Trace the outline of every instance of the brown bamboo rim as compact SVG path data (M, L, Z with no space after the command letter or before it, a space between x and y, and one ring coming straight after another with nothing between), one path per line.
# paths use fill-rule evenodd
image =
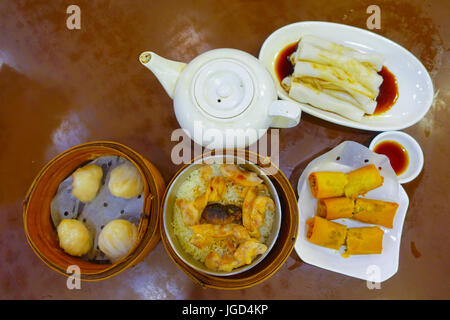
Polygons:
M45 165L34 179L23 202L23 220L27 240L36 255L50 268L66 276L70 276L66 271L68 266L73 265L79 266L81 272L80 279L86 281L97 281L109 278L140 262L156 245L160 241L159 222L159 206L165 187L163 178L157 169L146 159L130 148L119 143L108 141L96 141L79 145L71 148L58 155ZM126 158L136 166L144 180L144 201L141 218L138 228L138 238L136 244L127 256L114 264L103 264L88 262L80 258L68 255L59 247L57 235L50 216L50 204L60 183L75 170L86 163L100 156L115 155Z
M161 238L165 248L173 262L192 280L203 287L228 290L236 290L251 287L266 280L279 270L291 253L295 244L298 232L298 218L299 212L295 193L287 178L280 169L276 167L268 157L263 157L247 150L235 149L226 149L218 152L213 151L207 152L195 158L178 170L169 183L165 193L161 202L160 215L160 222ZM197 271L182 261L171 246L164 229L163 208L165 199L170 186L181 172L192 163L207 157L219 154L225 156L233 155L255 163L264 173L273 172L273 168L276 168L276 174L267 174L277 190L282 208L282 220L279 235L274 246L264 260L249 270L235 275L223 277L210 275Z

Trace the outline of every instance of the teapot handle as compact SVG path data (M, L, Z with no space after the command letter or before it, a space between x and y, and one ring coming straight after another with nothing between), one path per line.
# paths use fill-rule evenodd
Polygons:
M279 128L290 128L296 126L300 122L301 114L301 110L297 103L291 101L285 100L277 100L272 102L269 108L269 113L268 113L272 120L270 127Z

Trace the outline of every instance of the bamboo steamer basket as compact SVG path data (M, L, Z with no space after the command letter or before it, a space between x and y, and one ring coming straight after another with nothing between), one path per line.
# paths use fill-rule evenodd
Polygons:
M224 154L228 156L231 154L251 162L259 167L263 173L267 174L277 191L281 205L282 217L279 231L275 244L265 258L253 267L243 272L227 276L212 275L194 268L181 259L174 248L171 244L169 238L171 236L165 233L164 218L167 213L164 210L164 204L171 186L182 171L201 158L207 158L218 154L214 151L206 153L199 157L194 159L188 164L184 165L175 175L169 183L161 203L160 216L160 222L161 238L167 252L176 265L196 283L204 287L229 290L249 288L266 280L276 272L284 263L289 256L293 249L296 241L298 230L298 219L299 213L297 201L294 191L285 175L267 158L251 152L247 150L221 150L219 154ZM166 210L172 210L168 206Z
M97 281L109 278L139 263L156 245L160 241L159 218L159 208L165 186L164 181L160 173L150 162L133 150L119 143L107 141L97 141L79 145L69 149L52 159L38 174L32 183L23 202L23 220L27 240L33 250L42 261L50 268L68 277L67 268L76 264L80 269L80 279L87 281ZM55 226L51 220L50 209L51 202L61 182L79 167L86 163L99 157L108 155L119 156L131 161L138 169L144 181L144 199L141 218L138 228L138 239L126 257L113 264L101 264L86 261L80 258L69 255L60 248Z

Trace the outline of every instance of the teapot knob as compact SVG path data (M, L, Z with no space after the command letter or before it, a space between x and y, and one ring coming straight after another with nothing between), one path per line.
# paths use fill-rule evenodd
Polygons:
M224 85L219 86L217 90L217 95L221 97L221 98L225 98L229 97L232 93L233 90L232 90L231 86L227 84L222 84Z
M195 75L194 84L194 96L199 108L209 116L215 118L229 119L235 117L248 108L254 96L254 85L251 74L247 67L238 61L231 59L226 59L222 58L212 60L202 66Z

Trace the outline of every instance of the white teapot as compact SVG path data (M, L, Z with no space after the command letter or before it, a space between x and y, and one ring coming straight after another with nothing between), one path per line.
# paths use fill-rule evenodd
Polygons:
M270 74L259 60L250 54L239 50L226 48L208 51L200 55L187 64L166 59L152 52L143 52L140 56L140 62L154 73L168 94L174 101L174 108L177 120L188 136L197 143L210 149L225 148L243 148L254 143L266 132L269 127L284 128L296 126L300 122L301 108L294 102L277 99L277 91Z

